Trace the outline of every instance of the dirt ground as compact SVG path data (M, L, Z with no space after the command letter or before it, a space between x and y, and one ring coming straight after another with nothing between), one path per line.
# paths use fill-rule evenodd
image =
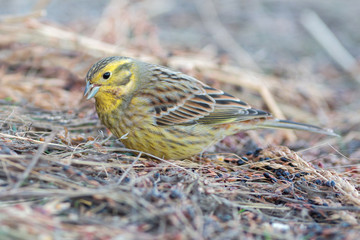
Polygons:
M360 34L355 30L360 12L360 5L351 0L345 4L341 1L230 1L210 0L182 1L178 0L98 1L71 0L1 1L0 21L0 239L355 239L359 237L360 187L360 103L359 50ZM86 71L100 58L113 55L128 56L163 65L182 71L214 87L223 89L256 107L272 112L275 116L333 129L342 137L334 138L311 133L280 130L266 130L235 133L209 149L199 156L179 161L154 158L145 153L125 148L99 121L92 101L86 101L83 97Z

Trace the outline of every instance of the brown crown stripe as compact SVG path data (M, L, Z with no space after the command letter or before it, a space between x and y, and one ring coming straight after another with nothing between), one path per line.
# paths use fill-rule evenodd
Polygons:
M86 78L88 80L93 78L95 74L96 73L102 69L106 66L111 62L116 61L122 59L128 59L124 57L120 57L114 56L115 57L110 57L104 58L99 61L92 66L88 72Z
M131 62L126 62L122 64L118 64L120 65L114 70L114 74L121 71L126 70L131 70L131 69L133 65L133 63Z

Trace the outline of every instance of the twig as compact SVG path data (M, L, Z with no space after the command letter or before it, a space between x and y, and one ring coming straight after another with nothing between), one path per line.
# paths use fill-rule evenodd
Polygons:
M14 185L13 189L16 189L20 187L20 186L23 182L29 175L32 170L37 163L40 158L40 157L46 149L51 140L54 138L57 132L55 131L54 131L45 139L44 143L40 146L38 150L34 156L32 160L26 169L23 173L23 175L19 178L18 182Z
M117 185L121 184L121 183L123 180L134 166L137 162L141 156L142 154L142 152L139 152L138 156L136 158L133 162L130 167L128 167L117 182Z
M35 28L35 32L47 38L53 38L61 40L69 43L73 42L73 46L69 47L66 43L69 49L73 49L81 47L87 49L98 51L100 51L106 54L114 54L118 52L123 52L124 50L115 45L106 43L98 40L80 35L70 31L63 30L59 28L38 22L34 22L33 27Z
M168 164L176 168L178 168L186 172L190 175L194 177L199 178L199 175L185 168L174 163L170 161L168 161L164 159L153 155L149 153L143 152L136 150L124 148L115 148L111 149L112 148L106 150L109 151L115 152L118 151L123 152L127 152L140 153L144 155L148 156L155 159Z
M36 140L30 138L17 136L3 133L0 133L0 136L3 137L8 138L12 138L24 141L26 141L38 144L42 144L45 142ZM51 147L55 149L64 150L74 150L74 148L69 146L62 145L53 143L47 143L48 147Z

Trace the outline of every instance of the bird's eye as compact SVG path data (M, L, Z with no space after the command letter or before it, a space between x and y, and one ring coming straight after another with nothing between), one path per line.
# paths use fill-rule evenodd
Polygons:
M111 74L110 72L105 72L103 75L103 79L110 79L108 78L112 75Z

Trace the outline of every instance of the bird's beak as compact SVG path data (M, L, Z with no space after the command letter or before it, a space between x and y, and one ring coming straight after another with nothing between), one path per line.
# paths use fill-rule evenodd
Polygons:
M95 96L98 91L99 91L100 87L101 86L97 86L93 84L89 84L91 83L87 81L86 83L86 87L84 92L84 96L88 99L89 99Z

